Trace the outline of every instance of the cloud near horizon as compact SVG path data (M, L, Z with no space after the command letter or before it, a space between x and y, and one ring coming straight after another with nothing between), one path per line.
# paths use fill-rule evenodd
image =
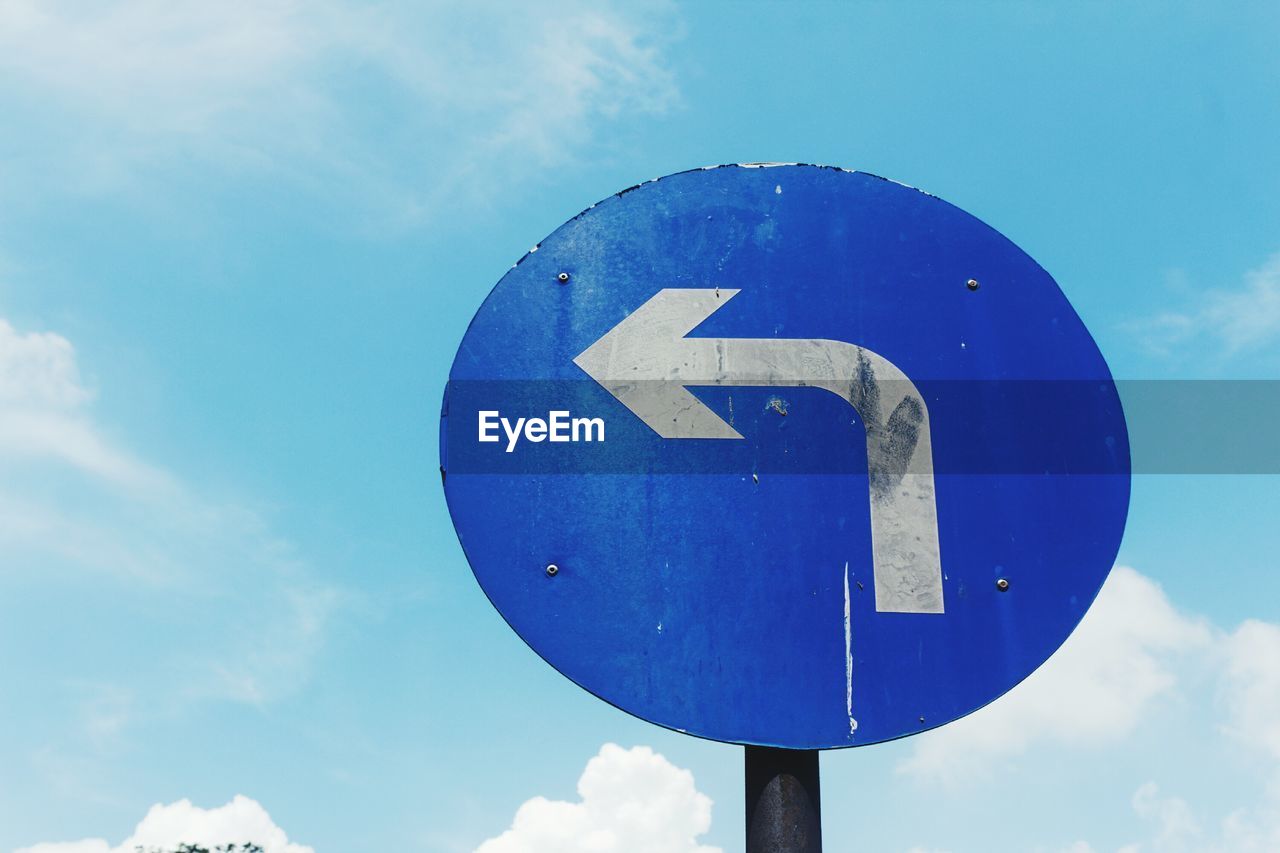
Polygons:
M182 843L208 846L253 843L262 846L264 853L316 853L312 847L289 842L284 830L275 824L268 813L256 800L237 794L228 804L212 809L203 809L184 799L168 805L158 804L152 807L127 839L114 847L106 839L85 839L80 841L43 843L17 849L13 853L135 853L135 848L172 850Z
M1023 753L1034 743L1094 744L1119 741L1134 729L1152 703L1176 689L1178 658L1211 648L1214 635L1208 623L1174 609L1158 584L1128 566L1115 567L1093 606L1060 650L1012 691L980 710L949 725L913 738L914 750L898 767L898 773L921 781L949 784L964 783Z
M896 770L915 785L970 785L1015 762L1034 748L1115 749L1156 716L1157 704L1207 699L1220 720L1219 731L1251 759L1258 783L1245 787L1258 795L1253 802L1243 802L1213 824L1204 820L1193 805L1150 779L1133 792L1131 808L1147 838L1115 848L1117 853L1258 853L1280 850L1280 624L1249 619L1231 631L1175 608L1155 581L1128 567L1117 566L1076 631L1053 657L1011 692L966 718L913 739L914 749ZM1061 853L1099 853L1102 849L1082 839Z
M518 808L511 827L501 835L483 842L474 853L722 853L720 848L701 845L697 839L711 828L712 801L697 789L691 772L677 767L647 746L638 746L628 750L609 742L588 762L578 783L579 802L552 801L537 795Z

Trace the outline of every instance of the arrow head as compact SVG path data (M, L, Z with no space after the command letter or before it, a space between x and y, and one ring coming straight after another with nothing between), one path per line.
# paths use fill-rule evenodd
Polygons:
M696 438L741 439L742 435L685 389L687 385L714 384L715 375L706 375L706 348L716 346L716 340L685 337L740 291L733 289L692 289L668 288L658 292L574 359L576 364L663 438Z

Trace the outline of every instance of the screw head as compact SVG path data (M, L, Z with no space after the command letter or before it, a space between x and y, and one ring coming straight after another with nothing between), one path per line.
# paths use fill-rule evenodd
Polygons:
M566 284L570 279L570 274L562 271L557 276L557 281L561 284Z
M554 577L560 572L559 567L555 564L548 564L545 570L545 574L549 577Z
M1008 590L1010 586L1009 581L1004 578L999 578L996 582L996 586L999 591L1004 592Z
M979 287L979 282L975 279L969 279L966 283L967 288L972 291L976 291Z

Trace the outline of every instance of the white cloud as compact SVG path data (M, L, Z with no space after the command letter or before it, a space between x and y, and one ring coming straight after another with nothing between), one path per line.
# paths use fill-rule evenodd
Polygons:
M100 674L77 671L73 659L41 673L41 685L13 683L15 695L36 695L47 682L65 683L71 693L84 692L75 686L91 680L96 686L83 714L85 734L95 743L124 730L136 709L131 696L159 680L164 700L146 703L152 709L197 698L220 698L259 704L296 689L305 679L339 597L337 589L317 580L289 542L274 534L258 514L232 501L212 499L161 466L146 461L110 437L94 417L93 394L83 381L74 346L65 337L49 332L20 332L0 317L0 574L41 579L42 584L78 588L90 577L109 584L117 606L125 603L145 615L132 629L160 631L171 638L155 655L119 667L133 680L120 684L103 683ZM78 638L98 635L97 650L108 648L119 633L109 608L91 608L79 613L53 613L50 618L67 622L53 627ZM180 621L181 633L169 628Z
M916 780L950 783L972 779L997 760L1009 761L1035 746L1053 744L1094 749L1122 743L1142 721L1152 720L1155 704L1177 694L1180 681L1204 670L1216 674L1219 706L1225 714L1223 749L1233 743L1252 759L1261 781L1243 786L1258 796L1215 822L1205 820L1187 800L1149 780L1138 788L1130 801L1134 814L1145 827L1144 839L1121 846L1117 853L1257 853L1280 850L1280 625L1251 619L1229 632L1175 610L1156 583L1127 567L1117 567L1079 628L1057 654L1023 684L987 708L949 726L916 738L914 751L897 769ZM1063 853L1092 853L1103 848L1081 839Z
M1156 782L1146 782L1135 791L1131 802L1134 813L1148 827L1149 835L1146 839L1126 844L1117 849L1117 853L1273 853L1280 848L1280 800L1273 791L1254 807L1238 809L1224 817L1215 831L1206 831L1190 804L1180 797L1162 794ZM1077 846L1082 853L1093 853L1094 847L1080 841Z
M227 805L205 810L184 799L168 805L157 804L151 808L129 837L113 848L105 839L89 839L72 842L42 843L18 849L13 853L133 853L137 847L172 849L183 843L207 846L254 843L262 847L265 853L315 853L311 847L289 842L285 832L273 822L267 811L255 800L237 794Z
M1280 761L1280 625L1249 619L1226 639L1223 694L1228 713L1227 731L1249 747L1267 753L1272 760Z
M70 408L88 400L91 395L81 381L73 347L67 339L54 333L19 333L4 319L0 317L0 403L7 406L20 405L60 408Z
M900 773L937 781L958 781L990 767L992 760L1010 759L1040 740L1071 744L1103 744L1123 739L1143 717L1152 703L1173 689L1176 679L1173 662L1177 655L1208 648L1213 635L1205 623L1176 611L1157 584L1128 567L1115 568L1091 610L1061 649L1014 690L983 709L955 723L915 738L915 750L898 768Z
M1164 312L1129 325L1130 330L1138 335L1142 343L1153 353L1176 361L1190 362L1208 357L1220 359L1258 351L1280 342L1280 252L1268 258L1262 265L1245 273L1241 284L1230 288L1206 290L1194 304L1184 310Z
M570 161L600 125L630 114L660 114L676 100L676 87L663 50L676 26L664 3L618 9L614 4L559 0L534 6L496 2L361 3L338 0L231 0L213 4L133 0L96 7L70 7L29 0L0 0L0 73L0 109L21 121L25 131L0 140L0 187L16 188L38 180L42 191L101 193L126 189L149 177L170 184L194 166L217 166L225 174L271 174L321 196L393 206L406 217L455 202L459 191L493 193L543 169Z
M720 853L720 849L703 845L696 840L710 829L712 801L697 790L691 772L676 767L646 746L625 749L613 744L607 744L589 761L577 785L580 802L573 803L534 797L519 807L510 830L481 844L475 853Z
M1270 257L1261 267L1248 271L1244 277L1244 286L1241 290L1212 292L1209 296L1201 317L1223 341L1230 354L1274 342L1280 335L1280 252Z
M1233 810L1220 821L1215 833L1204 830L1191 805L1176 795L1162 795L1155 782L1144 783L1133 795L1134 812L1152 826L1152 838L1126 847L1122 853L1269 853L1280 850L1280 625L1249 619L1231 633L1218 633L1213 653L1220 675L1219 693L1228 718L1222 730L1256 760L1263 781L1253 787L1259 794L1257 801Z
M0 317L0 462L11 462L27 456L55 460L127 488L138 490L165 490L172 486L167 477L105 441L88 419L84 409L94 396L81 380L74 347L64 336L49 332L19 333L9 322Z
M1136 851L1145 847L1159 851L1183 850L1199 843L1202 833L1200 825L1190 807L1183 799L1172 796L1161 796L1158 786L1153 782L1147 782L1137 789L1132 798L1132 807L1139 817L1154 825L1155 833L1152 839L1144 845L1130 845L1128 849Z
M1235 810L1224 818L1221 825L1222 842L1220 846L1222 853L1274 853L1280 849L1280 773L1277 773L1265 790L1259 803Z

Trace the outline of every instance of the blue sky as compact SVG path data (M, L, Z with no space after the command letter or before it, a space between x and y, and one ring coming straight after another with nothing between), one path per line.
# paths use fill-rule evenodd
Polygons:
M102 851L164 831L273 833L272 851L471 850L523 822L484 852L574 850L555 826L616 831L622 851L741 847L741 750L661 731L609 708L559 677L513 636L473 582L447 517L436 468L436 417L447 368L469 319L500 275L533 244L592 202L639 181L703 164L771 160L831 163L892 177L950 200L1010 236L1058 279L1120 378L1276 378L1280 363L1280 11L1275 4L546 4L281 2L60 4L2 0L0 19L0 850ZM1280 579L1276 572L1275 477L1139 476L1118 570L1077 637L1025 686L987 710L930 736L823 757L825 827L832 850L1162 851L1280 849ZM616 792L640 798L670 838L620 824Z

